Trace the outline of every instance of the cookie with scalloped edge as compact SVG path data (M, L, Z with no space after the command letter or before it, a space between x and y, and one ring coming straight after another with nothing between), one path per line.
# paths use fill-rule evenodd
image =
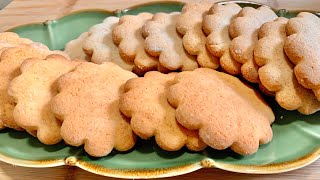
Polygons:
M108 17L102 22L104 23L97 24L91 27L88 32L88 37L84 40L82 48L86 55L90 57L92 62L99 64L106 62L112 62L119 65L122 68L129 71L132 71L134 65L131 62L123 60L120 55L118 47L113 43L112 38L112 32L113 28L117 25L119 21L119 17L114 17L110 16L112 17Z
M0 56L2 52L8 48L13 47L24 44L29 44L33 43L33 41L29 39L25 38L21 38L18 34L11 32L1 32L0 35ZM1 126L0 124L0 128L1 130Z
M262 25L259 32L259 40L256 44L254 51L254 58L256 63L260 67L258 71L261 83L270 91L275 93L275 98L278 103L282 107L287 110L297 110L303 114L311 114L317 112L320 108L320 103L317 99L312 91L304 88L299 84L295 76L293 71L294 65L287 57L283 50L285 42L287 38L286 31L286 26L288 19L281 17L272 22L268 22Z
M240 11L235 19L233 19L229 27L229 34L233 39L230 45L230 52L235 61L241 64L241 73L244 78L249 81L253 83L259 83L258 68L259 68L254 61L253 54L253 49L255 44L258 40L258 34L260 26L266 22L272 21L276 19L277 17L273 10L266 6L262 6L256 9L251 7L245 7Z
M29 39L25 38L21 38L18 34L11 32L1 32L0 35L0 50L2 46L5 43L13 45L25 44L29 44L33 43L33 41Z
M183 127L176 121L175 114L175 109L167 102L167 95L168 89L172 83L177 73L164 74L154 71L146 73L144 77L131 79L127 81L125 88L125 92L120 99L120 109L123 114L130 118L131 118L130 123L133 130L137 135L144 139L148 139L154 136L157 144L163 149L169 151L176 151L185 146L189 149L195 151L203 150L207 145L199 139L198 132L189 130Z
M178 18L176 26L177 30L183 37L183 43L184 47L188 53L197 57L197 61L200 67L205 67L215 69L219 67L219 63L218 59L211 54L206 47L206 36L202 29L202 23L203 17L207 14L209 9L212 7L213 3L209 1L198 1L194 2L190 2L183 6L181 14Z
M203 29L207 35L206 45L211 54L216 57L220 60L220 66L227 72L232 75L236 75L241 73L241 65L233 59L231 55L230 56L229 46L232 39L229 35L229 31L228 29L232 19L234 19L241 9L241 7L234 3L229 3L224 5L220 4L214 4L209 10L207 15L204 16L203 23Z
M138 69L142 72L146 72L152 70L156 70L158 65L158 59L150 55L145 51L144 46L144 38L142 34L142 27L145 23L147 21L151 19L153 15L149 13L141 13L137 15L127 15L120 17L119 22L113 29L112 38L113 36L113 42L118 46L121 57L125 60L129 62L133 62Z
M58 54L63 55L68 58L70 58L62 52L58 51L50 51L45 45L38 43L33 43L29 45L19 45L15 47L8 48L1 53L0 60L0 74L1 72L0 81L0 121L7 127L12 128L18 130L22 130L22 128L17 125L13 118L13 110L15 106L15 103L12 97L8 95L8 87L10 82L21 73L19 68L23 61L30 58L34 58L45 59L48 55L53 54Z
M176 108L176 119L181 125L191 130L199 130L199 137L209 146L218 150L222 150L229 147L237 153L244 155L249 155L255 153L258 149L260 144L265 144L272 140L272 130L270 124L274 122L275 117L271 108L267 105L259 94L252 88L242 82L237 78L233 76L207 68L199 68L191 72L189 71L179 73L176 77L173 85L169 88L168 97L170 104Z
M73 59L79 59L83 60L90 61L90 57L87 56L84 52L82 48L84 40L87 38L89 33L88 32L84 32L78 37L77 38L70 41L65 45L64 52L69 55L70 58Z
M86 152L92 156L100 157L108 155L114 148L119 151L126 151L132 148L135 144L136 138L127 119L119 112L119 98L124 92L124 85L127 80L138 77L133 73L123 69L117 65L111 62L107 62L100 64L85 62L79 65L72 71L61 76L57 81L59 93L51 100L51 109L58 119L62 120L61 132L61 136L66 143L75 146L79 146L83 145Z
M313 90L318 100L320 100L320 53L319 49L320 45L320 34L319 30L320 26L320 19L315 15L311 13L305 12L300 12L297 17L290 19L286 27L288 37L285 43L284 49L287 55L291 61L295 64L294 71L296 77L301 85L306 88Z
M146 22L142 29L143 29L143 34L145 38L146 36L145 43L145 48L148 53L153 56L159 57L159 61L160 65L161 65L167 69L172 71L177 70L181 70L183 71L188 70L192 70L198 68L198 64L195 57L191 55L184 49L182 39L179 34L176 30L176 25L179 15L180 17L180 12L174 12L169 14L165 13L156 13L151 20Z
M16 104L13 111L13 117L15 122L21 127L34 135L43 143L48 145L55 144L61 141L60 129L61 123L53 114L50 107L50 100L58 93L56 81L59 77L75 68L80 62L71 61L60 55L50 55L44 59L39 59L35 58L24 60L20 67L21 74L11 81L8 89L8 93L14 100Z

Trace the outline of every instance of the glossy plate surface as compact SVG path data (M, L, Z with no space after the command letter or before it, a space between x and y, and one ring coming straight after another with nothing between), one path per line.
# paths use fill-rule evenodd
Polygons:
M138 140L138 143L132 151L124 153L114 151L106 157L100 158L94 158L87 155L82 148L67 146L62 142L56 145L50 146L43 145L35 138L29 135L25 132L19 132L7 129L0 131L0 160L16 165L32 167L48 167L64 165L68 165L77 166L91 172L102 175L114 177L129 178L148 178L173 176L190 172L206 167L215 167L235 172L264 174L284 172L303 167L317 160L320 156L320 112L313 115L307 116L302 115L295 111L287 111L278 106L276 102L271 98L266 97L276 116L276 121L272 126L274 134L274 138L269 144L261 146L259 150L256 154L249 156L242 156L232 152L231 150L218 151L208 148L202 152L197 153L191 152L184 148L177 152L167 152L159 148L155 143L153 139L149 141ZM81 33L88 30L89 27L100 22L105 18L109 16L121 16L127 14L136 14L142 12L152 12L150 13L180 11L183 5L180 3L158 3L156 4L146 4L121 11L115 13L97 10L76 12L57 20L36 24L32 24L15 28L10 30L17 33L21 36L46 44L49 48L61 50L68 41L75 38ZM295 16L295 12L280 11L276 10L279 15L287 17ZM257 6L253 4L246 4L246 6Z

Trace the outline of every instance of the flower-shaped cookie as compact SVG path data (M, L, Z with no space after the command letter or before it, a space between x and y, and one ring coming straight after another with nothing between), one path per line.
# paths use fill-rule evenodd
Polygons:
M51 102L51 110L55 113L56 117L62 121L61 131L61 135L65 142L74 146L79 146L83 145L86 152L93 156L99 157L108 155L114 149L121 151L125 151L131 149L135 143L135 136L128 121L119 111L119 97L124 91L124 85L127 80L137 77L134 73L125 70L113 63L107 62L100 65L88 62L84 62L77 66L74 71L65 74L58 79L58 88L59 94L54 97Z
M142 34L142 27L145 23L147 21L151 19L153 15L149 13L141 13L137 15L127 15L123 16L119 19L119 23L114 27L113 32L113 42L118 45L120 56L125 60L129 62L133 62L138 69L142 72L146 72L150 70L154 70L157 69L158 62L157 58L150 55L145 51L144 46L144 42L145 40Z
M259 144L264 144L269 142L272 138L272 130L270 125L275 119L274 115L270 107L266 104L258 93L235 77L230 75L205 68L200 68L190 72L182 72L176 76L174 84L169 88L168 99L171 105L176 106L176 118L181 125L192 130L199 130L199 135L202 140L212 148L220 150L230 147L234 151L240 154L248 155L254 153L258 150Z
M260 26L266 22L276 20L277 16L271 8L264 6L262 6L257 9L250 7L245 7L240 11L235 19L233 19L229 27L229 33L232 38L235 38L231 41L230 48L230 52L235 61L241 64L241 73L244 78L249 81L255 83L259 83L258 68L259 68L254 61L253 55L253 51L255 44L258 40L258 33Z
M260 29L259 34L260 39L256 44L254 51L254 59L258 66L260 66L259 71L259 77L262 84L270 91L275 93L275 98L279 105L285 109L290 110L297 110L303 114L310 114L314 113L320 109L320 103L317 99L312 91L304 88L299 84L293 72L294 64L288 59L283 50L284 45L287 38L286 31L286 26L288 19L281 17L272 22L268 22L262 25Z
M157 143L161 148L170 151L175 151L180 149L185 145L191 150L196 151L204 149L207 146L199 139L197 131L188 130L180 125L176 120L175 115L175 109L167 102L167 92L175 77L176 73L167 74L163 74L159 72L153 71L145 74L144 77L132 79L126 83L125 88L126 93L123 94L120 100L120 109L126 116L131 118L130 123L134 132L143 139L147 139L154 136Z
M320 34L319 30L320 26L320 19L315 15L311 13L305 12L300 12L297 17L290 19L286 27L288 36L284 48L286 53L290 59L295 65L294 70L295 75L301 85L308 89L312 89L317 97L318 100L320 100L320 53L319 49L320 45Z
M215 57L220 58L220 66L227 72L232 75L236 75L241 73L241 65L233 59L231 55L230 56L229 46L232 39L229 35L229 31L228 29L233 17L234 19L241 9L239 5L232 3L225 4L227 5L214 4L210 9L208 13L203 20L203 28L204 32L208 35L206 43L208 49Z
M83 45L82 47L84 52L90 57L92 62L99 64L103 63L104 62L111 62L115 63L125 70L127 70L131 71L133 68L133 64L127 61L124 61L120 56L118 48L113 42L112 39L112 31L119 21L119 17L107 17L102 23L92 26L88 32L88 37L84 40Z
M198 64L195 57L186 52L183 46L182 39L176 30L176 24L180 13L175 12L170 14L162 13L157 13L153 16L152 20L148 21L143 27L143 34L145 38L146 36L145 43L145 48L147 52L151 55L159 58L160 65L170 70L176 70L180 69L184 71L185 70L192 70L198 68Z
M72 70L72 69L81 62L67 60L66 58L60 55L50 55L45 60L41 59L27 59L22 63L20 68L22 73L11 81L8 90L8 94L13 97L16 104L13 111L13 116L14 120L18 125L32 134L37 136L40 141L45 144L57 144L61 139L60 130L61 122L57 119L55 117L50 108L50 102L53 96L54 96L58 93L56 81L60 76Z
M20 75L20 66L25 59L34 58L45 59L48 55L53 54L59 54L63 55L67 57L63 52L54 51L50 51L45 45L38 43L33 43L29 45L20 45L15 47L9 48L3 51L0 57L0 75L1 73L0 80L0 119L6 127L15 128L13 129L22 130L14 121L13 116L13 111L15 104L13 98L8 95L8 88L9 84L16 76Z
M202 23L203 17L207 14L209 9L212 7L213 3L208 1L202 1L198 2L191 2L186 4L182 9L181 15L178 18L176 26L178 32L183 35L183 44L185 49L191 54L197 56L197 61L201 67L205 67L215 69L219 67L219 62L217 58L211 55L211 54L206 47L206 36L202 29Z

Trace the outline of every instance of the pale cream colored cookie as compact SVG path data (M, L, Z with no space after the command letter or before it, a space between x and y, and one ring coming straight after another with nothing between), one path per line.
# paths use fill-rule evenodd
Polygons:
M183 35L183 43L184 47L189 54L197 56L197 61L200 66L215 69L219 67L219 61L216 57L212 56L206 47L206 36L202 29L202 23L203 17L207 14L209 9L212 7L213 3L209 1L197 1L193 2L188 2L182 9L181 15L178 18L176 26L178 32Z
M119 19L119 23L113 28L113 42L118 46L121 57L125 60L132 63L142 72L146 72L152 70L156 70L158 65L158 59L150 55L145 51L144 46L144 38L142 34L142 27L145 23L147 21L151 19L153 15L149 13L141 13L137 15L127 15L123 16Z
M87 32L83 32L79 37L75 39L70 41L65 45L64 52L69 55L71 59L80 59L90 61L90 57L87 56L84 52L82 48L84 40L87 38L89 33Z
M206 43L208 50L216 57L220 59L220 65L228 74L236 75L241 73L241 64L235 61L230 54L229 47L230 43L232 39L229 34L228 28L233 18L234 19L241 9L241 7L234 3L229 3L224 5L218 4L214 4L210 9L208 13L203 20L203 28L204 32L208 35Z
M170 14L162 13L157 13L153 16L152 20L148 21L143 27L143 35L146 37L145 42L145 48L147 52L151 55L159 58L160 65L161 65L167 69L172 70L179 70L179 69L183 71L188 70L192 70L198 68L198 64L195 57L186 52L183 46L182 38L181 38L176 30L176 24L180 13L175 12Z
M99 64L103 63L104 62L112 62L119 65L122 68L129 71L132 71L133 67L133 63L127 62L123 60L120 56L118 48L113 42L112 39L112 32L113 28L117 25L119 21L119 17L107 17L103 22L103 23L95 25L88 30L88 37L84 40L83 45L83 49L86 54L90 57L92 62Z
M253 49L255 44L258 40L258 33L260 26L266 22L272 21L276 19L277 15L270 8L265 6L262 6L257 9L250 7L245 7L240 11L235 19L233 19L229 27L229 34L233 39L230 45L230 52L235 61L241 64L241 73L244 78L249 81L253 83L259 83L258 68L259 68L255 63L253 57Z
M295 75L301 85L306 88L313 90L318 100L320 101L320 53L319 49L320 45L320 34L319 30L320 26L320 19L315 15L311 13L305 12L300 12L297 17L290 19L286 27L288 37L285 44L284 49L286 53L290 59L295 65L294 70Z

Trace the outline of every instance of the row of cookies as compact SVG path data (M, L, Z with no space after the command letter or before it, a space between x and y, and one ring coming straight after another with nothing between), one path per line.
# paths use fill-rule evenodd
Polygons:
M307 41L300 38L303 36L297 37L296 32L309 28L314 31L316 27L319 27L319 23L312 24L309 22L320 22L318 17L310 13L302 12L296 17L289 20L283 17L278 17L270 8L262 6L256 9L249 7L240 8L237 4L228 4L224 5L213 5L203 19L203 30L207 35L206 46L213 55L220 59L220 64L224 71L233 75L241 75L250 82L254 83L258 83L262 91L268 94L274 94L276 100L280 106L287 110L297 110L304 115L312 114L320 110L320 103L316 91L312 92L304 83L306 78L297 64L305 58L301 55L297 57L297 53L301 51L307 51L310 47L298 45L301 41ZM304 71L312 69L315 64L305 63ZM311 52L311 54L317 54L317 52Z
M233 3L222 4L214 4L208 1L199 1L186 4L182 9L181 13L158 13L154 15L147 13L143 13L136 15L127 15L120 18L112 17L107 18L104 23L96 25L77 39L66 45L66 52L71 52L75 49L80 52L81 56L88 56L95 62L113 61L126 69L141 75L150 70L157 70L163 72L192 70L199 67L204 67L216 69L220 66L224 71L232 75L240 75L250 82L259 84L262 91L269 95L274 95L280 106L287 110L297 110L303 114L312 114L320 110L317 74L319 75L316 64L318 55L317 44L319 37L317 30L319 26L319 18L312 14L303 12L296 17L289 20L278 16L269 7L263 6L258 8L246 7L242 8L238 5ZM304 60L307 53L310 60ZM294 66L301 62L306 62L301 65ZM317 36L311 39L306 36ZM308 49L312 49L311 54Z
M3 73L4 78L0 80L3 85L1 93L1 112L5 112L1 118L2 122L7 126L19 130L25 130L45 144L55 144L63 140L68 144L74 146L84 145L85 151L91 155L99 157L108 155L114 149L121 151L126 151L134 147L137 135L145 140L154 137L158 145L162 148L169 151L175 151L180 149L184 146L193 151L203 150L207 145L213 148L221 150L229 147L237 153L248 155L256 152L260 144L268 143L272 138L271 124L275 118L271 109L254 89L248 86L235 77L211 69L203 68L185 72L164 74L154 71L146 73L144 77L139 77L135 74L122 68L111 62L99 64L77 60L72 61L62 53L49 51L44 45L31 43L8 48L4 50L0 57L0 69Z

